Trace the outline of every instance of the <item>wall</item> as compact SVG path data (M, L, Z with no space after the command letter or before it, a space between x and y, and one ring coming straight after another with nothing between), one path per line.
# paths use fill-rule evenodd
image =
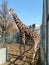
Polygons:
M6 63L7 57L7 48L0 48L0 64L4 63L5 61Z

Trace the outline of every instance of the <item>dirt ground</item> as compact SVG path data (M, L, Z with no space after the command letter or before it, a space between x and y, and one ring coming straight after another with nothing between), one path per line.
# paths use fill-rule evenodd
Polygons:
M32 55L33 57L33 47L30 45L25 45L25 50L27 51L24 53L24 48L22 44L21 52L22 50L22 55L20 55L20 44L16 43L11 43L7 44L9 43L5 44L5 45L8 49L8 61L2 64L3 65L40 65L38 64L39 56L39 50L37 51L36 56L34 63L31 63L32 59L33 61ZM24 61L25 55L26 52L26 55L26 59Z

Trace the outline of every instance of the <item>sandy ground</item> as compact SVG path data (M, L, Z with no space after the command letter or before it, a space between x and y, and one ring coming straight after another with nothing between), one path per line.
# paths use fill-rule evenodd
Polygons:
M39 58L39 51L37 52L36 57L34 63L31 63L31 62L33 58L32 59L33 53L33 48L30 48L33 46L27 45L25 46L26 54L26 59L24 61L25 55L24 53L23 55L24 49L23 44L21 49L22 51L22 55L20 57L20 44L12 43L8 43L10 44L5 44L5 45L8 49L8 55L10 59L7 59L9 60L1 65L36 65Z

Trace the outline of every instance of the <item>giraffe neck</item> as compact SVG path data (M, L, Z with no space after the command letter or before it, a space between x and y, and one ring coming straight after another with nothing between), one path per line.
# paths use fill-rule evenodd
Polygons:
M15 13L11 15L13 16L13 17L18 28L19 28L20 32L24 32L24 30L27 35L25 36L29 35L29 37L33 37L33 38L35 42L35 43L39 41L40 37L37 33L30 29L25 25L21 22L17 15Z
M13 17L16 24L20 31L21 31L21 30L24 25L20 20L16 14L12 14Z

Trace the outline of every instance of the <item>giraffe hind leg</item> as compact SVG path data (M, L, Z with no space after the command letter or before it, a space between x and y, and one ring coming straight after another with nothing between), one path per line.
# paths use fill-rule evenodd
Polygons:
M37 45L34 45L34 50L33 59L31 63L33 63L35 58L36 53L39 48L39 45L35 44Z

